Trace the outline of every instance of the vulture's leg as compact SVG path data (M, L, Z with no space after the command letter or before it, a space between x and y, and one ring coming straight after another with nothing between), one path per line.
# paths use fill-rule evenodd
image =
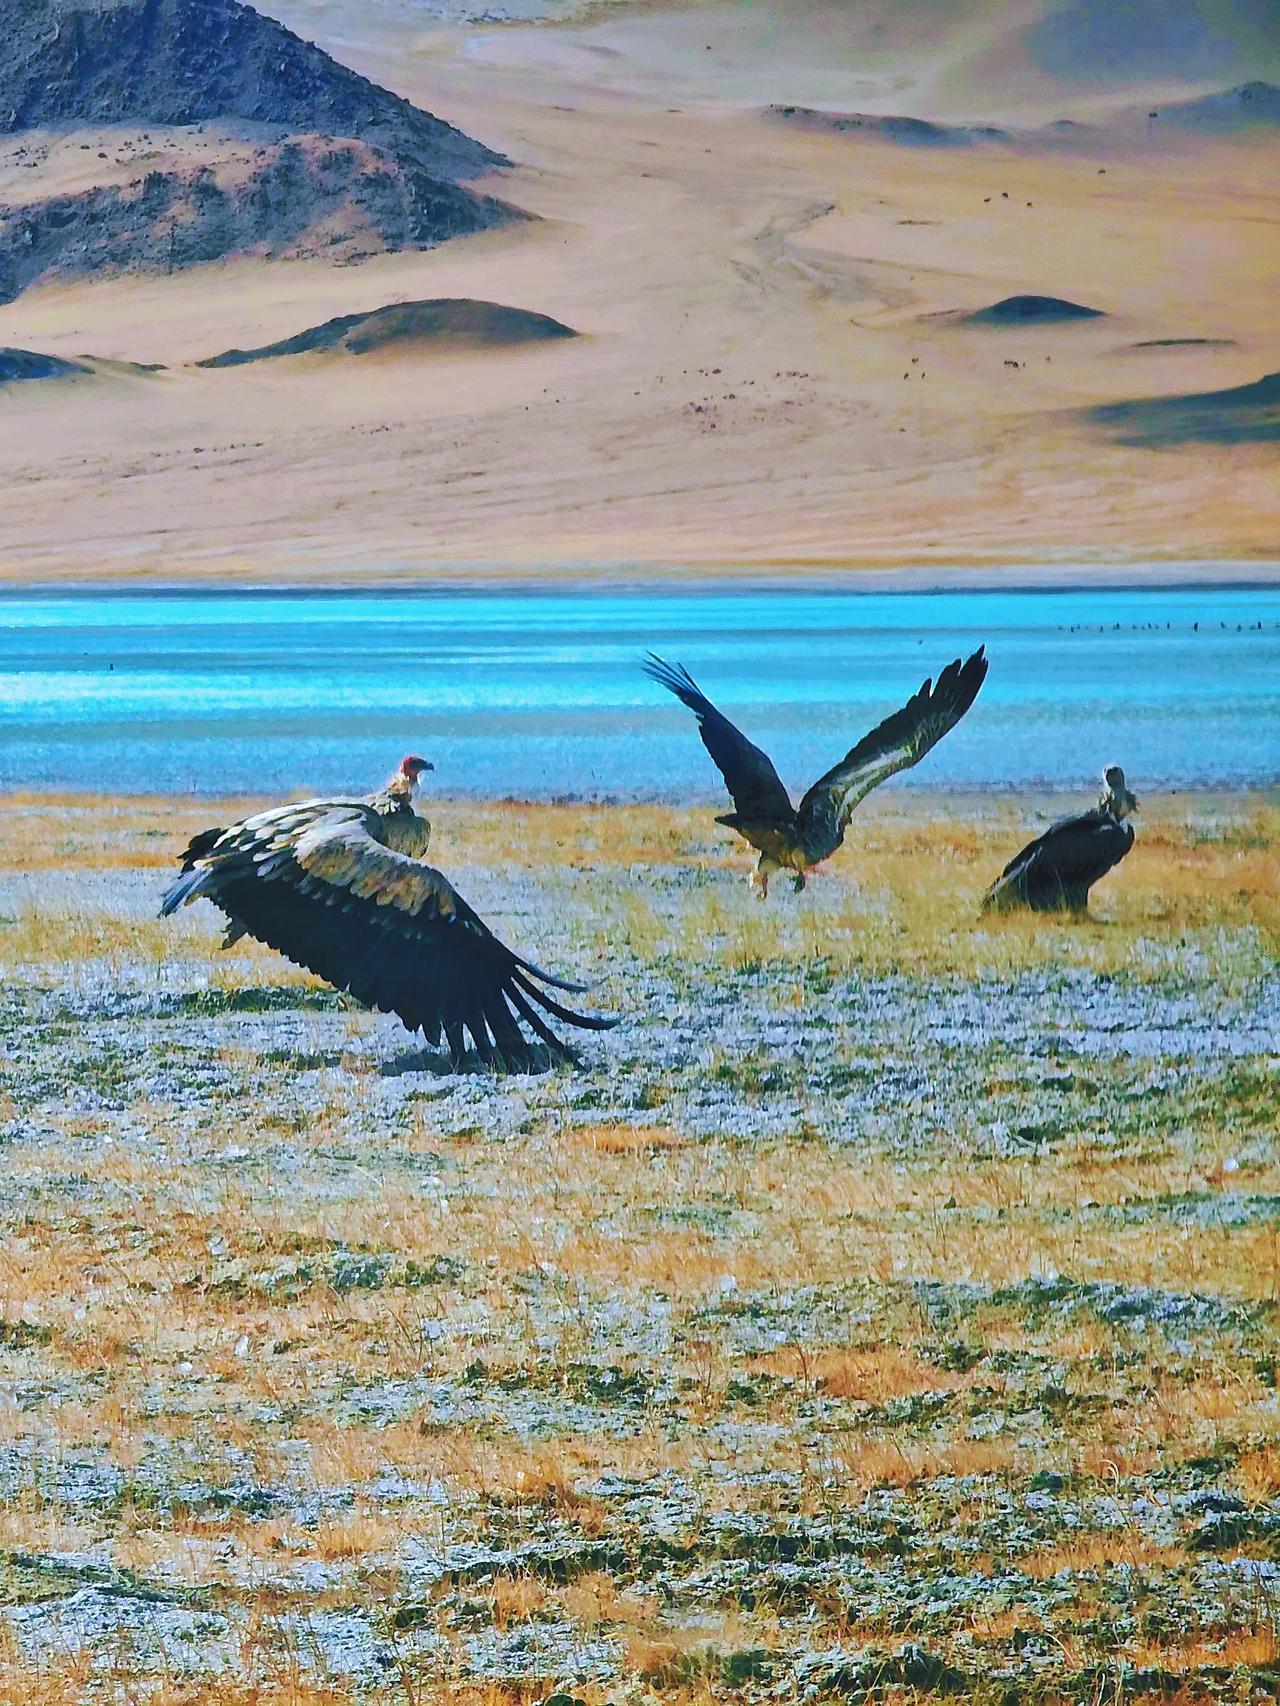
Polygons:
M769 880L772 874L782 868L778 863L767 854L761 853L756 870L748 878L749 884L758 899L764 902L768 894Z
M802 871L794 873L793 882L793 886L794 892L799 893L804 891L807 885L806 873Z

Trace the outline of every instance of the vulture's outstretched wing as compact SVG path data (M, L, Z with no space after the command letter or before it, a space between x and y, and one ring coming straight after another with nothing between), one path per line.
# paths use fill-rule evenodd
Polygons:
M375 815L364 803L317 801L258 814L231 828L198 835L187 850L183 873L164 897L162 916L203 895L228 915L233 934L250 934L370 1006L396 1013L409 1030L421 1030L434 1046L443 1035L455 1067L464 1056L467 1034L485 1064L512 1071L536 1070L538 1051L521 1030L522 1020L558 1060L573 1056L537 1009L572 1026L607 1029L617 1021L578 1013L551 999L543 985L578 992L582 986L556 980L506 947L436 868L384 846L371 832Z
M963 663L958 658L944 668L935 685L927 678L917 693L854 746L842 760L812 786L801 801L798 813L801 832L826 830L841 835L855 806L874 788L892 776L917 764L961 719L971 707L987 674L988 662L982 646Z
M1093 810L1060 820L1016 854L984 897L983 911L1006 911L1022 907L1038 911L1085 911L1091 887L1126 856L1134 842L1133 826L1118 821L1105 811Z
M719 770L731 795L738 815L748 819L791 819L795 808L768 755L748 740L742 732L709 701L683 666L671 665L651 652L643 665L647 674L677 697L695 714L703 743Z

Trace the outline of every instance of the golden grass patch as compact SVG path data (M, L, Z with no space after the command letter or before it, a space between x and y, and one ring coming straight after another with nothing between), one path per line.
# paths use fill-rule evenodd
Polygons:
M590 1125L570 1127L567 1136L573 1145L583 1147L599 1155L628 1156L644 1152L677 1149L684 1146L688 1140L666 1126Z
M747 1361L746 1370L797 1380L830 1396L879 1405L891 1399L932 1391L954 1390L969 1383L968 1378L928 1364L906 1347L892 1344L863 1347L825 1347L814 1350L797 1343Z

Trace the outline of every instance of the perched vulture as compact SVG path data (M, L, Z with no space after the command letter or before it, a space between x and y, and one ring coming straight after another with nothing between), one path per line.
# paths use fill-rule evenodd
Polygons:
M1104 787L1097 808L1058 821L1019 852L988 891L983 902L983 911L1027 909L1040 912L1063 911L1082 916L1087 910L1089 888L1126 856L1134 842L1134 827L1124 820L1139 804L1127 787L1123 768L1110 765L1103 774Z
M716 821L734 830L761 854L751 882L762 900L767 894L770 875L783 868L792 872L796 892L805 888L806 872L834 853L842 844L852 811L878 784L918 763L960 720L971 707L989 668L982 647L962 663L958 658L941 671L935 686L927 678L917 693L854 746L839 763L814 784L795 808L770 759L709 701L686 670L649 653L645 671L695 713L704 746L722 774L736 809Z
M409 1030L421 1030L433 1046L443 1036L455 1069L463 1061L467 1035L484 1064L502 1070L535 1071L541 1053L520 1028L522 1020L556 1060L572 1059L572 1052L536 1009L577 1028L608 1029L617 1021L579 1013L554 1001L540 985L577 993L584 987L554 978L504 945L439 871L424 861L431 824L413 808L413 795L428 761L408 755L383 790L362 800L317 799L262 811L226 828L211 828L195 836L183 854L182 873L163 898L161 917L202 896L220 908L229 920L224 947L248 933L372 1007L396 1013Z

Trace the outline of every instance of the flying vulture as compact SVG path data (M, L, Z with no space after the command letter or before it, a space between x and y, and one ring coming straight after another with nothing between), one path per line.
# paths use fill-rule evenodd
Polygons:
M770 759L710 702L686 670L649 653L645 671L695 713L702 741L723 776L736 809L716 821L734 830L761 854L751 884L763 900L772 873L790 869L797 893L805 887L806 873L840 848L852 811L878 784L918 763L960 720L972 706L989 667L982 647L964 661L954 660L939 675L936 686L927 678L917 693L854 746L841 761L814 784L795 808Z
M556 1061L574 1058L538 1009L569 1025L602 1031L618 1021L573 1011L547 995L545 986L580 994L583 986L554 978L503 944L438 869L425 862L431 824L412 807L419 778L432 764L409 755L382 791L363 799L316 799L262 811L226 828L210 828L193 837L182 858L182 873L163 897L161 917L202 896L228 916L224 948L248 933L372 1007L396 1013L409 1030L421 1030L433 1046L444 1038L455 1070L462 1064L468 1035L482 1062L499 1070L530 1071L545 1063L519 1024L522 1020Z
M1104 788L1096 809L1061 819L1019 852L988 891L983 902L983 911L1031 910L1041 912L1065 911L1079 916L1086 913L1090 887L1128 855L1134 841L1133 825L1124 821L1139 803L1127 787L1123 768L1113 765L1104 770Z

